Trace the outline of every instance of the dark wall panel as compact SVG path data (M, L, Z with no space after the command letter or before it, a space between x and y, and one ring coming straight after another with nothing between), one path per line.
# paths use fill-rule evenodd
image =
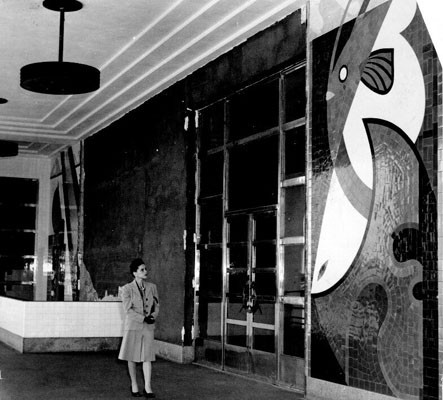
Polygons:
M161 303L161 313L156 334L159 339L174 343L181 343L181 327L185 326L185 344L189 344L193 312L193 295L192 282L194 266L193 234L195 230L194 182L195 170L194 145L194 110L226 95L281 68L305 57L305 26L302 22L300 12L296 12L210 63L85 141L85 262L100 297L107 291L116 295L118 287L129 281L128 266L132 258L141 255L153 268L152 279L158 286ZM189 129L184 131L184 118L189 117Z
M245 85L293 63L304 59L306 48L306 24L301 19L301 11L296 11L280 22L255 35L244 43L218 58L193 74L188 81L189 85L188 100L194 107L199 108L217 99L231 94Z
M134 258L140 256L152 267L151 278L158 286L161 303L161 312L157 332L158 337L169 342L179 342L184 318L184 293L185 255L183 249L183 233L185 228L186 180L185 151L183 129L183 110L181 84L133 111L103 131L87 140L85 146L85 261L100 297L106 292L116 294L118 288L132 279L128 272L129 263Z

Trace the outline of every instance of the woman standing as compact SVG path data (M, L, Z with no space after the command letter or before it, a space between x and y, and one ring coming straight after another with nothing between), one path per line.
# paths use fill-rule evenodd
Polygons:
M124 325L124 334L118 358L128 362L128 368L131 381L131 393L133 397L143 397L139 392L136 376L136 362L143 362L143 371L145 386L143 395L148 398L154 398L155 396L151 388L151 373L152 367L151 362L155 361L154 338L155 321L159 310L159 305L157 289L156 285L146 281L147 277L148 271L142 259L138 258L132 261L129 267L131 275L136 279L122 287L122 304L126 315Z

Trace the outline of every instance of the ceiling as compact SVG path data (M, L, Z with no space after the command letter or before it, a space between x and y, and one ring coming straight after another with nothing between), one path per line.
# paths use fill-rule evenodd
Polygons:
M63 60L90 65L101 70L101 86L97 91L79 95L52 95L30 92L20 87L20 68L28 64L46 61L57 61L59 47L59 12L49 10L43 7L42 0L2 0L0 4L0 36L2 40L0 44L0 97L9 101L0 105L0 140L11 140L19 143L19 155L51 157L59 151L97 132L132 109L238 44L299 8L307 1L300 0L83 0L83 9L65 14Z

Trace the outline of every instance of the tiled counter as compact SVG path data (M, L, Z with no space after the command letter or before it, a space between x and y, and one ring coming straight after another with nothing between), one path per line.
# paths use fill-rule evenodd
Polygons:
M93 351L113 349L117 349L121 341L123 322L123 310L120 302L50 302L24 301L4 297L0 297L0 340L17 350L21 352L85 351Z
M124 315L121 301L73 302L54 302L24 301L0 296L0 341L22 353L41 352L101 351L106 350L118 350L123 332L123 323ZM155 340L155 351L157 356L179 363L188 363L194 361L194 346L186 346Z

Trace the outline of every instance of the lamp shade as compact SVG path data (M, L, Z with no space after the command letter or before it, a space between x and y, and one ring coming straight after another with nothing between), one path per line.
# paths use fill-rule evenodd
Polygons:
M43 0L43 6L51 10L60 12L59 56L58 61L47 61L25 65L20 69L20 86L25 89L30 91L44 94L61 95L70 95L87 93L97 90L100 86L100 71L92 66L76 63L63 61L64 23L65 17L65 12L79 11L83 5L77 0Z
M44 0L43 2L43 6L48 9L55 11L59 11L63 10L66 12L78 11L83 7L82 3L76 0Z
M17 156L18 154L18 143L9 141L0 140L0 157L10 157Z
M46 61L23 66L20 71L20 86L27 90L39 93L48 94L55 94L66 95L86 93L97 90L100 86L100 71L92 66L76 63L60 61Z

